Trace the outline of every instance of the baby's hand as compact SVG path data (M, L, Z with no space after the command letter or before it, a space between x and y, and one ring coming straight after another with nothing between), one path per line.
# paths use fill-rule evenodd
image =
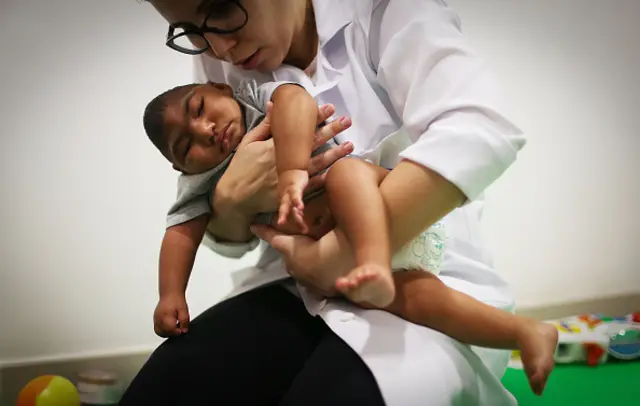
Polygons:
M304 170L287 170L278 176L278 192L280 204L279 209L278 224L283 225L290 213L293 215L294 219L301 229L301 233L306 233L307 230L303 220L303 214L304 206L302 197L309 180L308 171Z
M154 312L154 330L157 335L161 337L165 337L187 333L190 319L188 308L184 295L170 295L172 296L161 297Z

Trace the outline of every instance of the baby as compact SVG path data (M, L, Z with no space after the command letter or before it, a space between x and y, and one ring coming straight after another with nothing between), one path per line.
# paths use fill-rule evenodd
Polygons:
M308 181L307 167L311 156L318 113L317 103L301 86L291 83L268 83L261 86L250 80L241 84L235 92L226 84L213 83L179 86L158 96L148 104L144 116L144 127L151 141L180 173L177 199L168 214L167 227L160 254L160 299L154 315L155 331L161 335L186 333L189 319L185 297L188 278L211 215L211 193L230 162L243 136L263 121L268 121L275 146L278 177L279 213L259 214L255 221L268 224L288 234L305 234L317 240L337 226L345 234L355 254L356 268L337 280L330 281L348 300L366 307L388 310L412 322L432 328L468 344L488 347L520 350L526 372L534 393L541 394L554 364L554 354L557 343L557 331L553 326L520 317L484 304L441 283L436 276L442 262L446 239L441 222L429 228L393 255L390 251L388 218L379 186L390 171L354 157L343 158L328 169L324 190L307 196L303 193ZM419 270L428 283L425 292L407 297L396 293L392 271Z

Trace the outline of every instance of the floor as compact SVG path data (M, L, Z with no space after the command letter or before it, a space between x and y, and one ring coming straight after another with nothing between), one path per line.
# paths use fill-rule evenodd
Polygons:
M509 369L503 379L504 385L518 400L520 406L540 405L551 406L561 405L566 406L578 405L583 406L597 405L602 406L614 405L621 406L640 406L640 361L624 363L606 364L591 368L583 365L558 365L551 376L544 394L541 398L532 394L522 370Z

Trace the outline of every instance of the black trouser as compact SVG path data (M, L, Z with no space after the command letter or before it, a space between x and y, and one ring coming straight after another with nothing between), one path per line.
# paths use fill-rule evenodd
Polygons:
M186 335L168 339L155 351L128 388L121 402L120 406L207 405L242 406L247 405L313 406L318 405L360 405L375 406L384 404L380 391L370 370L353 350L327 327L321 319L309 315L300 300L279 286L273 285L243 294L214 306L193 320Z

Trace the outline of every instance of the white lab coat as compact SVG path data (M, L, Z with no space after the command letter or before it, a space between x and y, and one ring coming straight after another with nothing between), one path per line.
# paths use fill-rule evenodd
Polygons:
M525 143L520 130L500 114L500 99L483 63L463 38L457 14L442 0L316 0L314 7L319 36L316 76L314 82L298 69L286 66L270 74L243 71L205 56L196 57L196 75L198 80L224 81L233 85L242 77L251 76L259 81L290 80L303 84L319 103L334 103L337 115L351 116L354 125L339 137L339 141L352 140L356 152L385 167L392 167L403 157L435 170L460 188L470 200L443 220L450 238L440 276L444 283L491 305L508 310L513 310L513 299L505 282L494 270L481 242L480 223L483 204L482 191L507 169ZM517 402L499 383L508 361L509 352L468 347L430 329L412 324L385 312L364 310L340 301L321 301L301 290L302 298L310 312L318 315L359 354L372 371L389 406L433 405L511 405ZM249 275L232 295L287 277L281 257L268 246L256 267L243 271ZM224 245L208 239L207 244L222 255L238 257L256 245Z

